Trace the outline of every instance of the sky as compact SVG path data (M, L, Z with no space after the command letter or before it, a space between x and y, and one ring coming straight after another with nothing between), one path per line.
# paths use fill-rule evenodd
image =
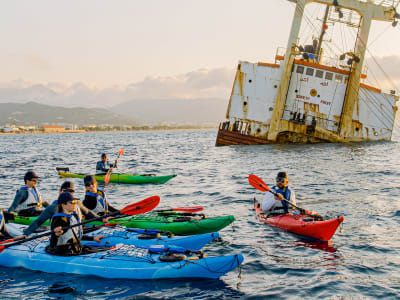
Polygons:
M198 0L128 0L108 1L104 0L66 1L42 0L0 1L0 35L1 39L0 64L0 102L18 102L35 101L66 106L110 106L133 99L183 98L188 99L211 98L229 98L238 60L273 62L277 48L286 46L295 5L287 0ZM375 60L385 65L385 69L395 86L400 86L400 27L393 28L388 22L374 25L370 38L370 52L374 54Z

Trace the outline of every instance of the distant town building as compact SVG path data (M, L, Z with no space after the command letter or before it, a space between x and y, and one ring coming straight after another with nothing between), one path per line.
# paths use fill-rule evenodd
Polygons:
M60 126L50 125L46 125L42 126L42 127L45 133L52 133L61 132L65 132L65 128Z

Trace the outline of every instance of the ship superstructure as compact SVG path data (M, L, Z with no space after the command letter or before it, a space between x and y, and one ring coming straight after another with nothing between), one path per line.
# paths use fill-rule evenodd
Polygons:
M344 1L330 0L288 0L297 4L287 47L283 53L278 51L274 63L251 63L243 61L239 62L226 115L227 120L219 125L216 146L242 144L258 144L296 142L304 143L331 142L351 142L385 140L391 139L397 107L396 102L398 98L394 91L385 94L381 89L360 82L367 77L362 69L372 20L388 21L396 25L399 17L396 10L399 1L348 0ZM328 30L328 22L341 22L357 28L354 50L337 54L335 58L324 57L323 44L324 36ZM312 45L299 45L299 32L306 5L315 2L326 6L325 13L321 21L322 27L318 38L313 39Z

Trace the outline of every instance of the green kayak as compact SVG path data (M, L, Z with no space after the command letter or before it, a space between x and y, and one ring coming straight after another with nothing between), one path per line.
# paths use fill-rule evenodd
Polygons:
M154 174L137 174L115 173L111 173L110 178L110 182L118 183L139 184L149 184L147 183L156 184L162 184L173 178L178 175L173 175L157 176ZM69 172L68 168L56 168L58 173L62 179L67 177L74 178L83 178L89 174L85 174L71 173ZM97 175L93 175L98 182L104 182L105 174L99 174Z
M177 235L191 235L216 232L231 224L236 218L232 215L217 217L203 217L174 214L168 215L156 214L149 214L130 216L111 220L110 223L119 223L124 226L132 228L157 229L164 231L169 231ZM38 217L24 217L16 215L14 220L10 220L10 222L29 225ZM94 222L89 224L97 225L104 224L100 222ZM43 225L49 225L48 221Z

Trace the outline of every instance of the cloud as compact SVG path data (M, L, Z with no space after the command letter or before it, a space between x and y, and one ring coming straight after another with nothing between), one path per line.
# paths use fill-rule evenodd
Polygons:
M88 86L87 84L79 82L71 84L67 84L56 82L50 82L46 84L19 79L8 83L0 83L0 102L20 102L35 101L43 104L56 105L68 107L80 106L87 107L110 107L120 103L136 99L177 99L220 98L226 99L229 97L235 74L235 70L228 68L218 68L214 69L201 69L183 74L179 74L175 76L161 76L147 77L142 81L130 84L126 86L113 86L105 88L99 88Z

